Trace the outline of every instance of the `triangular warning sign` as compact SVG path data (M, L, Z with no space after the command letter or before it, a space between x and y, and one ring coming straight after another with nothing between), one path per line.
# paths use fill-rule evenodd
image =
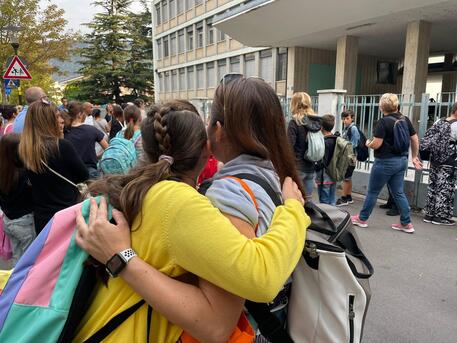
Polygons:
M15 56L14 56L4 75L3 74L3 79L24 79L29 80L33 78L31 76L24 64L17 55Z

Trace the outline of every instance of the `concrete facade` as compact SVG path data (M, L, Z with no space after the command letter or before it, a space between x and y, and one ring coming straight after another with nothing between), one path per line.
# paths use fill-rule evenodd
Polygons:
M421 94L425 92L428 69L428 65L430 42L431 23L423 21L416 21L408 24L407 29L406 36L404 60L404 67L402 89L402 94L415 95L417 99L420 99Z
M335 89L345 89L350 96L356 94L357 63L358 53L358 38L353 36L345 36L339 38L337 42L336 70L335 83Z

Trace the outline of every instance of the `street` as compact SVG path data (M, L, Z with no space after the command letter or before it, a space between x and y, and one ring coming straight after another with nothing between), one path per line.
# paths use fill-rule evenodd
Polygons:
M420 214L413 214L412 220L416 231L413 235L394 231L389 226L400 218L383 215L386 212L377 206L370 217L368 228L356 228L365 253L375 268L374 276L370 279L372 298L366 321L363 343L417 343L448 343L457 341L457 239L457 228L433 225L424 223ZM352 214L357 214L363 203L363 197L354 197L355 203L345 208Z

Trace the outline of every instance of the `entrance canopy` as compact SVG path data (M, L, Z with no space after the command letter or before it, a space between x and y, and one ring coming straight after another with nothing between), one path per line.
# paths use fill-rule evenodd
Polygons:
M430 54L456 53L457 49L457 0L448 1L436 0L344 0L321 0L317 1L305 0L251 0L216 17L213 23L216 27L243 44L254 47L288 47L299 46L335 50L337 39L346 35L359 37L359 53L389 57L399 57L404 55L407 22L420 20L431 22L431 35Z

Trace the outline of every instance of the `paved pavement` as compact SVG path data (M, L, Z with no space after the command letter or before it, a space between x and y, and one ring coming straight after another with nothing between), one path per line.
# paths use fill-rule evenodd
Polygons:
M392 230L390 224L395 223L400 218L385 216L385 211L376 207L369 221L369 228L356 228L366 254L374 266L375 272L370 282L373 295L367 317L363 343L417 343L450 343L457 342L457 239L457 227L445 227L423 223L421 214L413 214L412 219L416 232L409 234ZM354 203L345 209L356 215L363 205L363 197L356 197Z
M384 214L385 211L376 207L370 219L368 228L356 228L362 242L364 251L374 266L375 273L370 282L373 294L366 321L363 343L457 343L457 239L457 227L440 227L422 222L422 217L416 213L412 218L416 231L414 235L393 231L389 226L400 217L389 217ZM362 206L363 197L354 197L355 203L344 208L355 215ZM0 261L0 269L5 269L6 265Z

